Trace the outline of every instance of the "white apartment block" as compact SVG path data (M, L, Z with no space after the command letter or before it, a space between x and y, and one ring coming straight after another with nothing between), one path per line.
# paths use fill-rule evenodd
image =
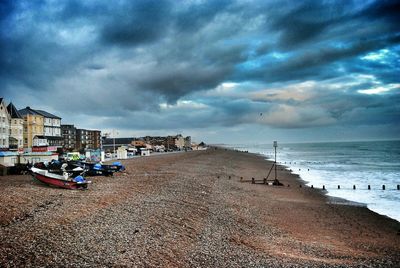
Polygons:
M37 110L35 111L44 117L44 136L53 137L61 137L61 118L59 117L44 111L40 110Z

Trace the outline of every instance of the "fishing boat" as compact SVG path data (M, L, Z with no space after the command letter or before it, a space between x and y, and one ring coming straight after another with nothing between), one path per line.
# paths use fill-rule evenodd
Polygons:
M63 174L53 173L46 169L37 167L38 166L34 166L30 169L34 178L46 184L63 188L70 189L86 189L89 183L92 183L86 180L81 174L75 177L71 177L71 173L64 171L63 170Z
M85 173L85 169L82 169L84 168L73 165L72 165L67 162L61 162L57 160L52 160L51 162L47 163L41 162L34 164L34 167L47 170L51 173L62 175L66 172L71 176L69 177L75 177L84 173Z
M125 168L120 162L115 162L111 165L107 165L99 163L92 163L80 161L70 161L69 164L73 166L80 167L84 169L86 173L85 174L89 176L111 176L116 172L122 171L126 169Z

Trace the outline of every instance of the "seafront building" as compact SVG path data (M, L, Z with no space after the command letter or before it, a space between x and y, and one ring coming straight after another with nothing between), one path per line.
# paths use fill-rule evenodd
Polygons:
M118 147L127 147L127 148L131 147L135 147L139 148L141 147L145 147L145 141L132 138L108 138L104 137L102 143L102 145L103 149L107 152L112 152L116 151Z
M57 148L61 148L63 144L63 138L61 134L61 118L57 116L42 110L35 110L37 113L43 116L44 120L43 127L44 125L44 138L47 140L48 146L55 147L53 150Z
M181 150L183 149L185 145L185 141L183 136L180 134L179 134L175 137L174 141L175 139L175 145L177 149Z
M76 129L74 125L72 124L65 124L61 125L61 131L63 139L63 146L64 150L71 151L73 151L76 147Z
M79 129L74 126L75 125L69 124L61 124L61 129L63 140L63 146L64 150L69 151L88 149L101 149L101 131L97 130Z
M187 136L186 138L185 136L184 143L184 147L186 148L190 148L192 147L191 136Z
M34 146L36 151L37 150L43 151L44 149L50 151L57 151L57 149L62 147L63 141L61 134L61 118L55 115L42 110L37 110L33 109L28 106L24 109L18 111L24 120L24 148L28 148L32 149ZM35 147L48 147L39 149Z
M100 147L101 136L101 132L98 130L76 129L76 148L77 150L88 149L99 149Z
M11 102L8 106L4 99L0 97L0 152L0 168L12 166L18 163L33 163L43 161L49 161L52 159L58 159L58 154L62 152L62 147L71 151L93 149L97 149L101 148L101 132L97 130L76 129L73 125L61 125L61 117L55 115L43 110L37 110L27 106L26 108L19 110Z
M24 140L23 145L24 143L24 148L32 148L33 146L33 140L35 136L44 136L44 117L33 109L31 109L28 105L27 107L18 111L23 118L24 120L24 125L23 136Z
M43 110L34 109L28 106L26 108L18 110L11 102L8 106L4 99L0 97L0 152L0 166L11 166L16 163L45 161L64 152L68 152L79 151L86 154L101 153L99 149L104 152L103 149L107 152L119 152L119 155L130 155L133 153L150 153L150 151L159 152L188 149L193 149L190 136L184 137L180 134L173 136L148 136L137 138L107 138L107 134L102 137L100 130L79 129L72 124L61 124L61 117L55 115Z
M10 116L7 110L7 107L5 102L3 98L0 98L0 150L8 150L9 148L9 141L10 133L9 135L10 123Z
M13 104L14 103L10 103L7 107L7 110L10 116L10 129L9 146L9 150L16 151L23 151L23 125L24 121L23 118L16 108Z
M136 138L112 138L104 137L103 142L103 147L106 152L113 152L117 147L124 146L128 148L134 147L137 148L149 148L155 151L166 150L175 150L192 149L191 138L189 135L185 139L180 133L175 136L148 136Z

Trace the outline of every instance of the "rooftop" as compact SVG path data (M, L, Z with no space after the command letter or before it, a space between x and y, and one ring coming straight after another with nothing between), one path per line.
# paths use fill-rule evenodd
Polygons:
M48 118L61 119L61 118L57 116L42 110L36 110L36 112L43 116Z
M20 114L21 115L23 116L28 115L40 115L36 110L32 109L28 106L27 107L18 111Z
M28 106L26 108L19 110L19 113L23 116L28 114L33 115L39 115L47 118L60 119L62 119L61 118L57 116L42 110L37 110L33 109Z
M10 114L11 118L17 118L22 119L22 116L21 115L13 104L14 103L10 103L7 107L8 113Z

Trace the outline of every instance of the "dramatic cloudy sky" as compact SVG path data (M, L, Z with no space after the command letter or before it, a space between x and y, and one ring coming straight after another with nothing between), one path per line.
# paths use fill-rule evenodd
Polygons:
M386 139L400 138L400 46L399 1L371 1L367 0L317 1L201 1L128 0L108 1L83 0L67 1L2 1L0 3L0 95L21 109L27 106L48 111L60 116L63 123L72 123L81 128L92 128L107 131L117 129L119 136L162 135L181 133L210 143L225 142L230 143L284 141L304 141Z

